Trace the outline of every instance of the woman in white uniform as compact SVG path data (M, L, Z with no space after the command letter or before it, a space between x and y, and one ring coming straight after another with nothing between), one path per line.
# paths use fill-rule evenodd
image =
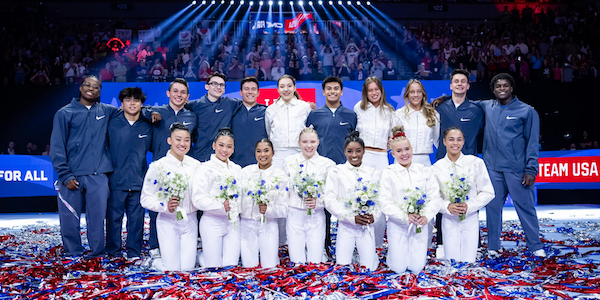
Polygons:
M289 187L288 210L286 226L287 237L290 260L295 263L323 263L325 235L326 228L325 223L324 202L322 197L304 199L298 195L297 191L293 188L295 176L300 172L311 175L318 181L325 181L328 169L336 165L331 159L322 156L317 153L317 149L319 142L317 133L313 128L309 127L304 129L300 132L298 144L302 152L285 158L284 167L284 171L289 178ZM311 211L311 216L306 212L309 208Z
M226 178L235 177L237 186L240 186L241 167L229 160L234 150L234 136L229 128L221 128L212 144L216 154L212 154L210 160L202 164L197 173L198 180L194 181L195 187L193 197L193 204L204 213L200 220L200 233L203 251L199 259L201 267L214 267L233 266L238 264L240 255L240 235L239 216L235 216L235 201L241 201L240 197L225 201L219 198L221 191L220 187Z
M308 103L299 99L299 95L296 90L296 81L291 75L284 75L278 79L277 88L280 96L275 103L268 106L265 115L265 124L267 133L274 146L275 155L273 159L273 164L279 168L283 168L283 163L285 158L291 155L301 153L297 143L297 138L299 134L305 126L306 121L311 109Z
M411 143L405 136L402 126L397 126L392 129L393 136L391 144L392 152L396 162L381 173L379 203L380 209L389 218L387 223L388 243L388 251L387 264L394 272L401 273L408 269L416 274L423 270L426 263L428 243L430 243L429 234L430 229L426 224L439 212L441 201L437 181L428 168L418 163L412 161L413 156ZM417 188L425 194L423 208L420 214L409 213L404 199L409 189L415 190ZM417 234L417 227L421 227L421 232Z
M356 214L348 202L355 201L355 190L372 183L377 191L380 172L372 167L366 166L363 162L363 156L365 152L365 146L363 141L359 136L358 131L354 131L346 139L344 148L347 159L346 163L338 165L330 169L327 176L325 188L325 205L328 211L338 219L338 231L336 245L336 263L340 265L347 265L352 263L352 259L355 247L358 251L361 265L373 270L377 269L379 262L375 249L375 237L372 225L381 217L381 213L375 205L373 213L365 214Z
M288 177L283 171L272 164L273 153L273 145L269 139L264 138L257 142L255 149L255 155L258 163L243 168L241 177L244 184L252 185L259 180L264 180L267 185L275 181L280 193L275 193L269 204L257 204L248 193L249 188L243 193L241 211L241 255L243 267L249 268L258 266L260 257L261 268L272 268L279 264L278 252L279 240L278 218L284 218L287 213L286 201L288 195L286 191ZM264 215L265 221L260 221Z
M440 211L442 215L442 223L444 235L444 248L445 258L465 262L475 262L477 253L479 234L479 225L478 210L485 206L494 198L495 194L487 169L483 160L473 155L464 155L461 151L464 144L464 137L462 131L457 127L451 127L443 132L443 142L447 150L446 156L433 165L432 170L442 191L443 200ZM459 176L469 182L470 186L466 202L462 203L450 202L446 189L446 184L455 176ZM458 220L461 214L465 215L464 221Z
M433 153L433 145L438 146L438 141L440 133L440 120L439 113L428 102L426 93L422 83L418 80L410 79L406 87L404 96L405 106L396 111L396 115L404 127L405 133L413 148L413 161L421 164L425 166L431 166L430 154Z
M354 111L357 115L357 124L356 129L360 134L365 144L365 150L362 162L363 165L373 168L381 172L389 166L388 151L388 142L391 135L391 130L395 125L402 124L396 115L394 108L387 102L385 91L381 82L377 77L368 77L363 84L362 95L362 100L354 106ZM386 225L386 218L378 218L373 226L374 227L376 247L382 247L383 243Z
M145 177L142 189L140 201L142 207L152 211L158 212L157 221L157 232L160 251L162 255L162 269L166 271L176 271L189 270L195 268L197 246L198 224L196 213L197 209L192 205L192 178L200 164L200 162L186 155L190 149L191 139L187 126L177 122L172 125L170 130L171 134L167 139L167 143L171 146L165 157L151 163ZM162 186L160 177L170 176L170 172L188 177L188 188L183 194L181 198L173 197L166 199L158 195L163 192L166 186ZM178 210L184 219L177 220Z

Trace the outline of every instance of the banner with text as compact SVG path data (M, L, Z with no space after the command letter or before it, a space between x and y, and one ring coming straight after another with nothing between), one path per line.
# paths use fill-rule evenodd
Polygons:
M51 163L49 156L44 156L38 155L34 156L26 155L0 155L0 197L19 197L42 196L51 196L56 194L54 183L58 178Z

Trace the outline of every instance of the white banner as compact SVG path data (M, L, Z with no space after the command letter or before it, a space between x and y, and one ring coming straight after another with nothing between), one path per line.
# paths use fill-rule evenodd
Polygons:
M191 31L187 30L183 31L180 31L179 34L179 48L191 47L192 43L192 36Z
M127 41L131 41L132 39L132 30L130 29L116 29L115 32L115 37L119 39L124 42Z
M147 30L138 30L138 34L139 42L154 42L155 40L154 29L149 29Z
M197 33L201 38L204 45L210 45L212 44L211 35L211 30L208 28L198 28L197 31Z

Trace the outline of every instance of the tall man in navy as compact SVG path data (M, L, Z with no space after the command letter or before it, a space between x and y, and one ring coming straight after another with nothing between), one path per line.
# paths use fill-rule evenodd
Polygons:
M354 111L345 107L341 103L340 98L343 94L343 84L341 79L337 77L328 77L322 82L323 94L326 99L326 105L311 112L307 118L306 125L314 127L318 134L320 142L317 150L320 155L330 158L337 164L342 164L346 162L346 157L344 153L344 144L346 136L355 130L357 122L357 116ZM326 249L328 253L331 245L330 231L331 221L331 214L325 209L326 217Z
M73 98L70 103L58 110L54 117L51 138L51 147L50 154L53 165L59 177L57 184L59 189L58 206L62 240L66 256L78 256L83 254L80 230L80 218L84 205L86 210L87 233L90 249L89 257L96 257L104 255L105 249L104 228L109 192L107 173L113 171L107 144L107 129L109 121L116 112L117 108L99 102L101 83L94 75L86 78L79 88L80 98Z
M153 111L160 113L163 120L153 124L152 137L152 144L153 162L164 157L170 148L170 146L167 142L167 138L170 137L170 128L173 123L180 122L187 126L192 136L197 123L196 114L184 106L188 102L189 96L189 86L187 80L180 78L176 78L170 83L169 88L166 94L169 99L169 104L156 107L153 107ZM148 211L150 218L149 246L151 254L155 256L159 254L156 226L156 222L157 212Z
M152 139L152 125L148 120L141 118L141 109L146 97L140 88L129 87L122 90L119 95L121 103L121 109L116 116L111 119L108 125L109 147L114 171L109 176L110 196L108 202L106 230L106 251L109 256L116 257L121 257L122 241L121 237L123 214L127 213L127 231L126 252L129 259L140 258L143 240L144 210L140 204L140 198L143 181L147 168L146 153L150 150Z
M451 127L456 127L460 128L464 135L465 143L461 153L467 155L478 155L477 144L477 140L478 136L482 131L484 123L484 117L482 109L472 101L468 99L466 94L470 87L469 80L469 72L457 69L452 72L450 88L452 92L452 96L443 100L453 100L443 102L436 108L440 116L440 130L442 132ZM436 155L436 160L442 159L446 154L446 149L443 143L443 135L440 133L439 144Z
M512 94L515 84L513 77L505 72L495 76L491 81L490 86L497 99L490 101L482 101L478 103L484 111L486 120L483 145L483 158L487 167L495 192L495 198L487 205L486 210L488 233L488 252L490 256L497 256L501 250L500 238L502 227L502 210L508 193L510 194L524 231L528 248L534 255L542 257L546 256L539 234L539 225L534 203L534 188L535 178L538 172L538 160L539 152L538 143L540 128L539 116L533 107L524 103Z
M468 99L466 94L470 87L469 80L469 72L457 69L451 73L451 79L450 88L452 92L451 97L442 96L434 102L441 103L436 109L440 115L440 133L451 127L456 127L460 128L464 135L465 143L461 152L466 155L478 155L477 146L478 137L483 128L484 117L482 109L472 101ZM436 238L437 246L436 256L440 259L444 259L443 248L443 235L441 222L442 216L439 212L436 217L437 239ZM436 155L436 160L442 159L446 154L446 148L443 143L443 134L439 134L439 145Z
M257 162L254 150L257 142L264 138L268 138L264 119L267 106L257 103L257 98L259 95L259 81L254 77L246 77L241 82L240 93L242 97L242 104L234 114L232 120L231 128L236 139L235 141L236 149L232 156L231 160L243 167L252 164L256 164Z
M344 153L344 143L346 136L355 130L357 122L357 116L354 111L345 107L341 103L340 98L343 94L343 84L341 79L337 77L328 77L322 82L323 94L326 99L326 105L311 112L308 117L306 123L307 127L312 125L319 135L320 142L317 150L320 155L330 158L337 164L342 164L346 162L346 157Z
M225 127L231 127L232 116L238 109L241 105L241 101L232 99L228 97L224 97L226 77L222 74L218 73L214 73L207 79L205 87L208 93L197 100L191 101L185 106L197 115L197 132L195 142L191 152L191 156L202 162L208 161L213 150L212 145L214 139L220 128Z

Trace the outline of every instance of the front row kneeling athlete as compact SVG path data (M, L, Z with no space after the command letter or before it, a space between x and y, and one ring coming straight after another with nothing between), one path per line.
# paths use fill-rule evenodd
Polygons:
M346 137L345 145L346 163L337 165L329 170L325 186L325 206L338 220L338 232L336 246L336 263L342 265L352 264L352 259L355 247L360 255L360 264L372 270L376 270L379 264L375 248L375 238L374 225L377 219L382 217L380 210L375 206L374 212L361 215L357 215L348 206L348 201L355 201L355 189L371 184L378 186L380 172L362 163L365 148L363 140L359 137L359 133L355 131Z
M381 211L389 217L387 225L388 241L388 251L387 264L395 273L402 273L408 269L415 273L419 273L425 266L427 258L427 250L429 242L429 226L425 226L438 213L441 203L438 185L434 176L429 169L418 163L412 162L412 149L411 144L404 134L402 126L397 126L392 129L393 137L391 142L392 152L396 162L384 170L381 174L379 203ZM420 214L416 213L409 213L403 198L409 194L409 189L413 191L418 190L422 192L423 207ZM417 227L420 227L422 232L417 233Z
M144 180L141 198L141 205L148 210L158 212L156 224L159 246L164 270L174 271L189 270L195 267L197 248L198 224L196 213L197 209L192 203L193 188L192 183L199 180L193 180L194 175L200 166L200 162L186 155L190 151L191 137L187 127L177 122L171 126L171 135L166 141L172 146L167 155L151 164ZM161 178L171 175L170 173L179 174L188 178L187 189L180 198L174 197L167 199L159 198L159 193L164 191ZM177 219L178 206L183 217L182 221Z
M260 180L264 180L266 184L275 184L280 191L279 193L274 193L268 204L258 204L248 193L249 188L242 194L241 217L241 254L243 267L258 267L260 255L260 263L262 268L271 268L279 265L279 231L277 219L286 217L287 211L287 194L284 189L288 186L288 177L282 170L271 163L274 155L273 145L269 139L263 138L256 143L255 150L256 159L258 163L247 166L242 169L242 182L248 186L254 185ZM264 222L260 219L264 217Z
M240 255L240 235L239 216L234 215L236 202L241 199L219 199L224 181L228 178L233 178L232 182L240 186L241 167L229 160L234 150L234 136L229 128L221 128L218 132L212 145L215 153L210 156L210 160L202 164L197 173L198 178L204 178L195 182L195 188L193 198L194 205L204 213L200 221L200 234L202 241L203 250L199 258L199 262L202 267L215 267L234 266L238 264Z

